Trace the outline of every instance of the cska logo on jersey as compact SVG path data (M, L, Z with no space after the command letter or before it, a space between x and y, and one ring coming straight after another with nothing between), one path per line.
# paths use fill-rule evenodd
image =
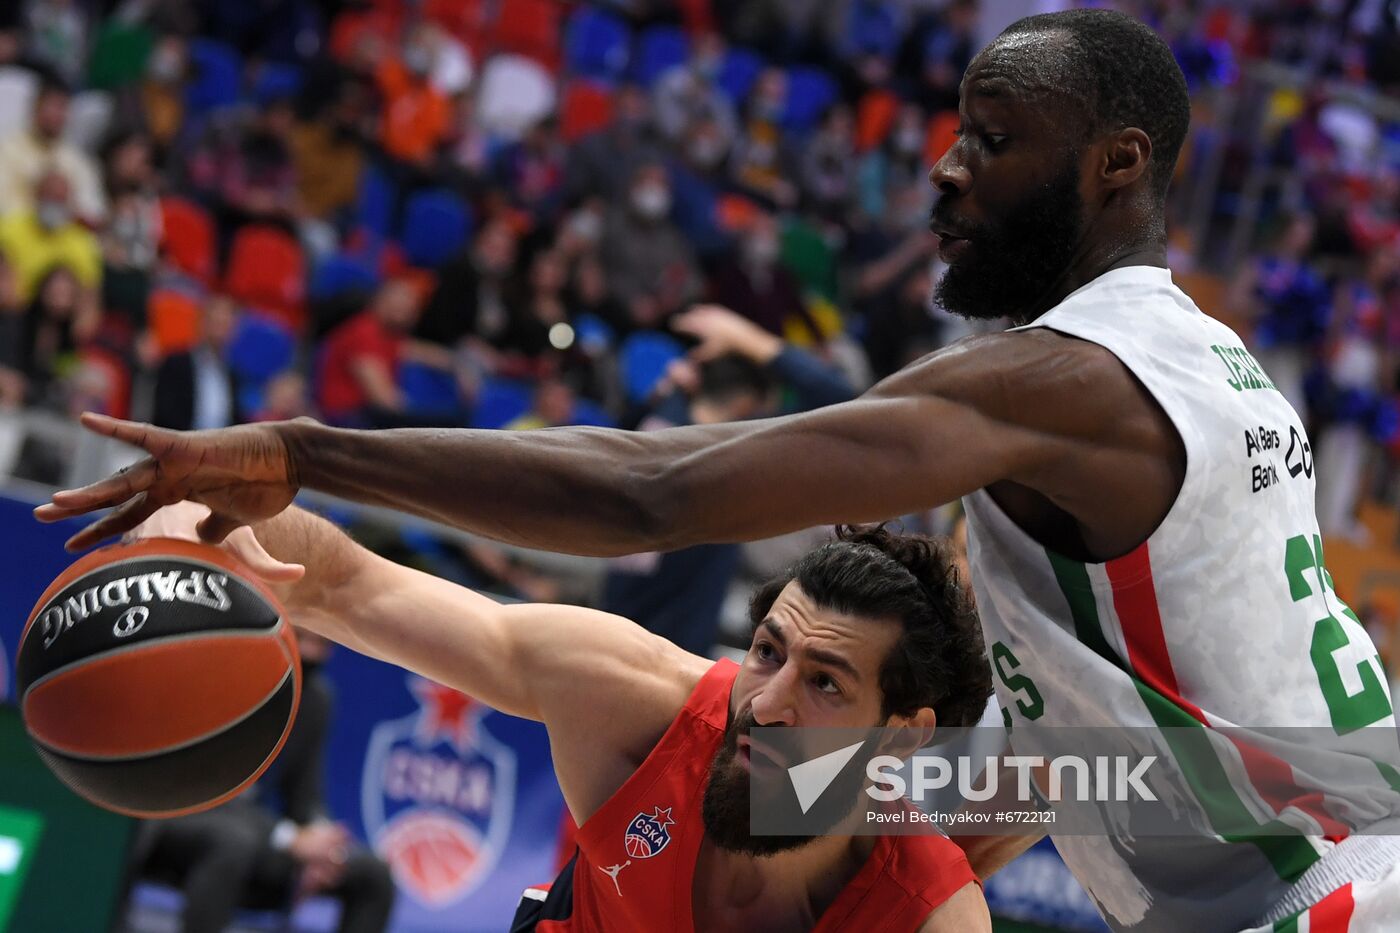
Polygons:
M650 816L640 811L631 821L625 833L624 845L627 855L632 858L650 858L660 853L672 840L668 828L676 822L671 816L672 808L664 808L656 807Z
M421 710L406 717L380 723L371 734L362 785L364 826L376 851L389 863L399 888L429 908L442 908L468 896L490 873L508 840L516 785L516 753L492 737L482 724L483 717L492 711L464 694L412 675L406 685L418 700Z

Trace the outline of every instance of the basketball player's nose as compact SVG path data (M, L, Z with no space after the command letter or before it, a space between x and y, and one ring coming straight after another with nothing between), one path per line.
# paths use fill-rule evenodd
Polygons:
M769 679L752 701L751 707L755 722L760 726L790 726L795 724L795 678L790 670L785 667Z
M961 194L966 192L971 182L970 174L959 156L960 144L955 142L939 159L930 170L928 178L930 185L941 194Z

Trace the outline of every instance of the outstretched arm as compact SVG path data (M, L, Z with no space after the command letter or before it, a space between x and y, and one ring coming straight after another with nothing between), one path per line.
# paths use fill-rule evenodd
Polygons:
M302 421L182 434L87 415L88 426L144 447L153 455L124 473L82 490L60 493L36 515L50 521L116 504L122 507L76 537L73 545L86 545L133 526L161 505L187 498L209 504L217 514L200 529L206 539L219 540L233 528L281 511L301 485L430 517L513 544L582 554L613 555L724 540L750 540L826 523L880 520L937 505L1005 479L1042 493L1082 521L1113 515L1126 507L1106 492L1132 492L1142 484L1133 478L1161 458L1150 401L1130 403L1139 390L1122 366L1102 349L1045 331L973 339L941 351L889 378L859 399L817 411L762 421L633 433L583 427L517 432L457 430L344 431Z
M501 711L543 722L550 731L558 777L575 817L582 821L631 773L662 735L709 664L623 618L581 607L538 604L503 605L458 585L388 561L359 546L330 522L292 507L273 518L233 532L224 543L276 592L292 622L365 654L393 663L463 692ZM195 524L208 510L192 502L161 509L136 532L142 536L193 538Z

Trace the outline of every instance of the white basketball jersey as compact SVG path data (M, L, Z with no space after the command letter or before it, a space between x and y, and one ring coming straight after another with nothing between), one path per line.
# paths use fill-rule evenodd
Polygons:
M1312 450L1297 415L1229 328L1200 311L1161 268L1137 266L1108 271L1025 328L1046 327L1108 348L1141 382L1177 427L1188 457L1184 482L1166 519L1140 548L1105 564L1071 561L1034 542L982 490L965 498L972 578L1013 750L1020 754L1054 754L1054 748L1023 749L1017 737L1055 743L1053 726L1177 727L1170 735L1197 735L1218 758L1204 774L1179 753L1171 763L1187 793L1213 788L1193 799L1195 836L1056 836L1055 842L1066 862L1115 930L1157 933L1238 931L1262 915L1346 833L1337 816L1362 826L1386 819L1389 804L1363 794L1340 800L1329 788L1358 782L1317 777L1364 772L1400 783L1400 752L1383 761L1332 751L1285 743L1245 750L1217 731L1223 727L1304 726L1328 728L1342 744L1364 726L1394 724L1388 687L1375 648L1357 618L1335 593L1325 568L1315 512ZM1289 835L1213 834L1212 825L1240 824L1289 827ZM1270 799L1280 777L1317 793Z

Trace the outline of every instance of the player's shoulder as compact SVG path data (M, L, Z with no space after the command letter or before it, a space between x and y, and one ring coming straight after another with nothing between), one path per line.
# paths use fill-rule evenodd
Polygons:
M898 392L929 392L950 400L963 402L1013 421L1053 419L1083 420L1087 423L1112 415L1115 407L1130 398L1135 390L1135 379L1113 352L1095 343L1046 328L1037 327L969 337L951 344L916 361L877 388Z

